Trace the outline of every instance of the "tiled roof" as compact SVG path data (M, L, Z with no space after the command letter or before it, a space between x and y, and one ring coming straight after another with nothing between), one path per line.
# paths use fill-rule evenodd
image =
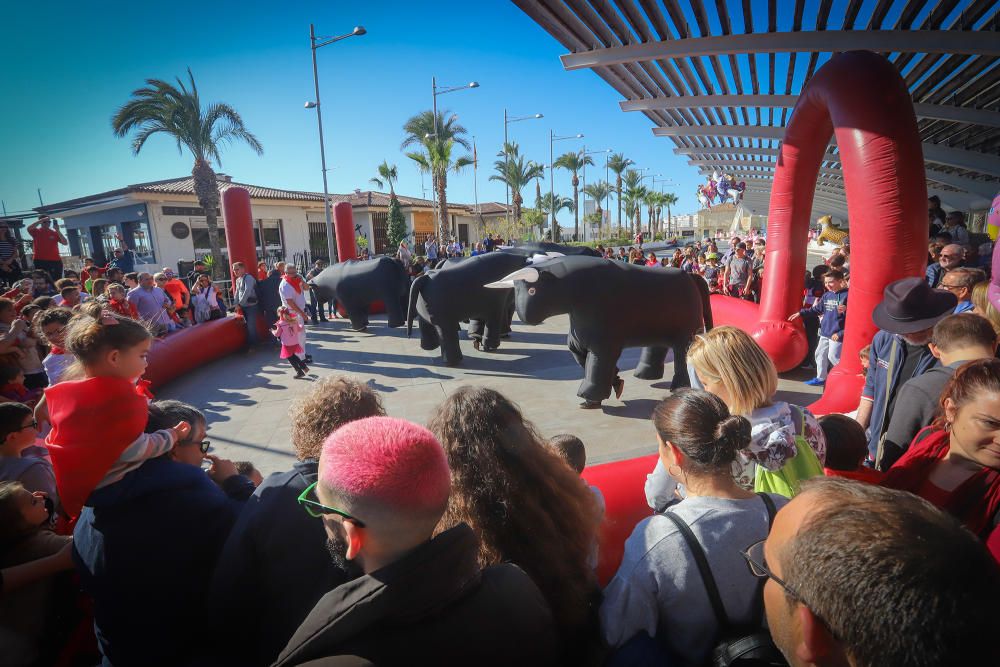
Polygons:
M277 189L256 185L232 182L224 178L218 178L217 181L220 194L232 187L242 187L248 190L251 199L272 199L322 202L322 195L307 192ZM133 192L147 192L167 194L178 194L195 195L193 177L184 178L140 184L129 186L129 190Z

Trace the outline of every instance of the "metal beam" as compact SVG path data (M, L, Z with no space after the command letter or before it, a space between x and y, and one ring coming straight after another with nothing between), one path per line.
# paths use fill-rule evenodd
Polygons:
M923 143L922 148L925 161L996 176L1000 175L1000 157L983 153L954 148L938 144Z
M730 155L734 156L745 155L752 155L776 157L780 154L780 149L748 147L721 147L717 148L707 147L702 147L690 148L680 147L673 150L674 154L681 155L686 155L694 157L707 157L713 155ZM829 150L824 156L824 160L829 161L840 161L839 154Z
M657 127L652 128L654 136L661 137L717 137L724 136L746 138L783 140L785 127L773 126L734 126L730 125L720 126L679 126Z
M925 170L926 180L951 186L972 194L976 194L985 198L990 199L994 197L1000 187L996 182L992 183L984 181L980 181L952 174L930 170Z
M624 100L620 102L621 109L626 112L633 111L671 110L698 108L726 107L787 108L794 107L798 99L798 95L739 95L688 95L630 100ZM916 117L973 124L991 127L1000 127L1000 112L950 105L915 103L913 106Z
M689 166L708 167L721 169L729 174L727 167L747 168L752 167L760 167L773 170L777 167L776 163L755 163L751 161L729 160L720 161L702 160L687 161ZM819 170L819 174L842 176L843 171L839 168L826 168L824 167ZM741 173L753 174L754 172L745 170Z
M893 52L936 54L964 54L1000 57L1000 43L994 31L944 30L857 30L841 30L837 31L761 32L658 41L599 49L563 55L561 59L565 69L570 70L593 68L663 59L677 59L736 54L795 52L814 53L865 50L888 53Z

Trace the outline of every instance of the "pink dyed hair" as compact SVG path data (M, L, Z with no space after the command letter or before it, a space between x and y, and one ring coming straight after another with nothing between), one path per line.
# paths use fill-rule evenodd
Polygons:
M324 442L320 458L319 481L325 489L348 500L375 501L389 509L402 509L408 512L444 511L450 492L450 472L442 446L431 432L424 427L402 419L380 416L374 416L347 423L336 430Z

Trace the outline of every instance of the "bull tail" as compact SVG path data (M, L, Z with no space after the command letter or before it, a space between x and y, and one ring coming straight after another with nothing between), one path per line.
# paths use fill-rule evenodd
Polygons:
M702 303L704 327L706 332L713 328L713 316L711 307L709 287L707 281L699 276L693 274L689 274L691 278L695 283L700 294Z
M416 312L415 308L417 299L424 285L429 278L428 274L422 274L414 280L410 287L407 311L407 337L412 337L412 327Z

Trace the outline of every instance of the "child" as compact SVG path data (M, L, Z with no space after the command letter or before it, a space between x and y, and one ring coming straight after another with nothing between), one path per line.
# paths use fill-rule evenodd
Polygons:
M862 371L859 375L862 377L866 377L869 369L871 348L870 344L862 348L859 353Z
M0 334L0 342L7 346L4 350L5 353L17 350L17 362L25 375L25 385L30 389L39 389L47 386L47 379L37 349L37 340L32 336L29 323L18 317L12 302L7 299L0 299Z
M24 374L20 367L7 365L0 365L0 397L8 401L20 403L33 407L41 396L41 389L29 390L24 384Z
M125 287L118 283L113 283L108 285L107 289L108 301L107 305L109 309L121 316L127 317L135 320L139 320L139 314L134 304L127 300Z
M70 519L77 517L92 490L114 484L146 460L167 453L176 442L187 437L191 426L182 421L172 428L149 434L143 434L148 418L146 389L136 384L146 367L146 358L152 339L150 332L139 322L118 316L109 310L101 311L96 305L87 312L75 316L68 327L65 343L78 362L83 379L63 382L46 390L41 410L47 412L52 428L45 441L50 452L63 507Z
M586 466L586 452L584 444L578 437L570 434L560 434L550 439L548 443L550 447L562 456L566 461L578 474L582 474ZM606 508L604 496L597 486L587 485L594 494L600 509L598 523L603 521ZM596 568L598 560L598 544L594 544L590 559L591 566Z
M881 483L882 473L862 465L868 454L867 439L864 428L855 420L843 414L830 414L820 417L818 421L826 439L827 447L825 463L825 472L827 476L841 477L876 484Z
M36 336L49 346L49 351L42 361L50 386L63 380L67 371L74 361L72 354L67 353L65 349L65 332L73 314L68 308L55 308L43 312L39 315L35 323Z
M845 325L848 290L844 272L833 268L824 275L824 284L827 291L813 306L792 314L788 319L792 321L810 312L821 315L819 340L815 354L817 369L816 377L804 383L810 386L825 386L829 363L830 368L839 363Z
M51 632L57 594L54 580L45 579L0 598L0 634L3 638L3 665L54 664L54 659ZM57 535L50 530L50 506L44 493L28 491L21 483L14 481L0 481L0 566L5 568L23 564L58 553L73 539L69 536Z
M235 462L236 469L239 474L251 480L256 488L258 486L263 482L263 477L259 470L257 470L252 462L248 461Z
M719 293L719 278L720 276L718 264L718 254L714 252L710 252L705 255L706 264L703 269L703 276L708 283L710 293Z
M299 342L299 336L304 327L294 312L286 306L280 306L277 310L279 319L271 333L282 343L280 358L287 359L296 371L295 379L304 378L309 371L302 356L304 350Z
M50 463L44 457L27 455L28 450L39 449L41 453L45 453L44 449L34 447L38 434L37 425L31 408L21 403L10 402L0 404L0 479L19 481L30 491L42 491L58 506L58 497L53 469Z

